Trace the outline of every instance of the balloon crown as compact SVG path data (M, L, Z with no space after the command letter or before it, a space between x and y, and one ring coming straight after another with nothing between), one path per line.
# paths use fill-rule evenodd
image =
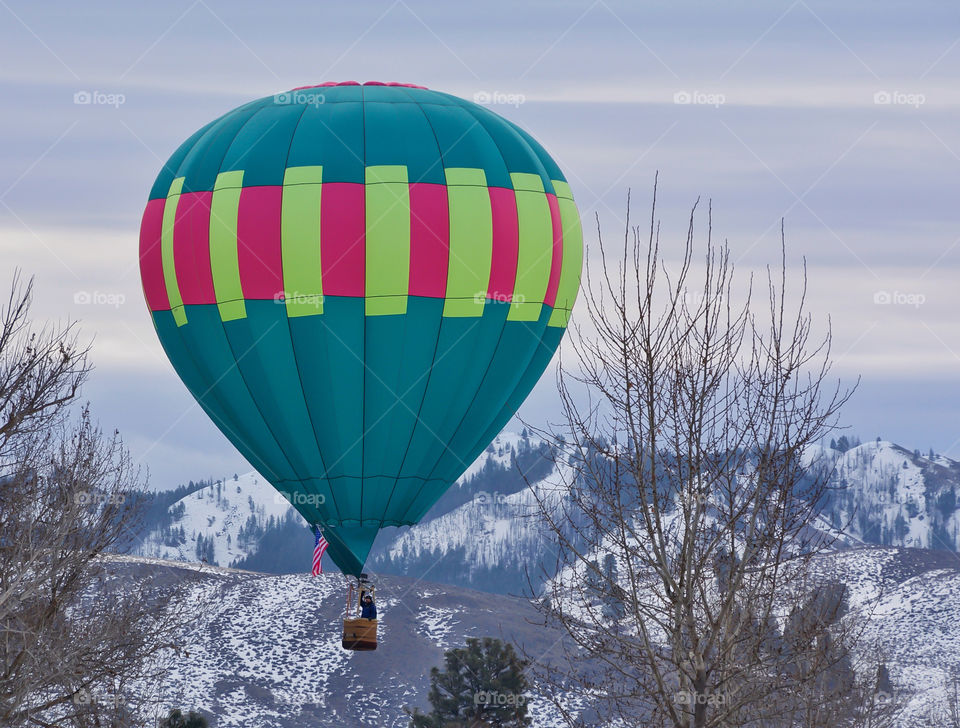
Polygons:
M292 89L293 91L314 88L340 86L385 86L402 87L422 89L427 89L426 86L408 83L372 81L367 81L362 83L355 81L342 81L340 82L327 82L302 86Z

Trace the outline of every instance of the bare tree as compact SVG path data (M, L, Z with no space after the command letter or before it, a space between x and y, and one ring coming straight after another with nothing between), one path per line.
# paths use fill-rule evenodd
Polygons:
M584 293L588 322L572 330L573 367L563 364L557 379L565 424L543 434L558 441L560 485L555 491L535 490L538 512L558 550L556 570L537 602L544 617L567 635L564 661L538 669L538 677L571 723L586 722L570 705L592 705L600 720L626 725L711 726L852 725L857 708L849 705L855 679L849 648L857 626L845 613L844 587L815 581L809 567L816 555L833 545L829 525L818 520L828 494L828 473L807 470L803 454L835 427L837 414L851 393L830 380L830 334L817 338L806 306L806 270L795 298L788 298L785 248L781 226L781 266L767 269L763 300L756 302L752 278L738 289L728 245L713 243L709 208L702 261L695 261L696 204L674 266L662 260L655 190L648 234L628 223L621 248L599 243L599 264L587 266Z
M948 674L944 679L942 685L943 698L930 707L927 712L925 725L938 728L960 728L960 672L955 666L948 670Z
M68 726L137 725L145 687L160 678L163 652L174 646L182 614L166 606L166 595L147 582L122 579L110 568L108 554L124 546L136 521L143 482L116 432L106 435L95 426L87 409L71 408L90 370L86 347L78 344L73 325L36 328L29 319L32 283L15 276L8 303L0 311L0 725Z

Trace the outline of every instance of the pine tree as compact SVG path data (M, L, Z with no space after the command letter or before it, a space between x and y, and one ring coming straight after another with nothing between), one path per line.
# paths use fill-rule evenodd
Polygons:
M525 695L528 685L524 670L528 663L517 656L511 645L494 638L468 638L466 647L449 650L445 653L445 664L443 672L436 667L431 670L429 700L433 710L426 715L415 710L411 717L410 728L439 728L450 725L475 726L495 725L505 728L522 728L530 725Z
M191 710L185 716L180 709L175 709L170 711L169 715L158 724L158 728L207 728L208 724L207 720L200 714Z
M623 618L626 610L621 589L618 584L619 578L616 558L614 554L608 552L604 557L603 563L604 583L611 588L611 592L603 596L603 606L602 613L607 619L616 620Z

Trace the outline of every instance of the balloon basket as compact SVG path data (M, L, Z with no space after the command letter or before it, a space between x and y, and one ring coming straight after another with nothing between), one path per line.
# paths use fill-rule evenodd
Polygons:
M375 598L375 586L369 582L368 576L364 573L359 576L356 587L348 580L346 607L346 613L343 622L342 645L343 649L354 651L368 651L377 649L377 620L351 616L351 611L355 615L359 614L364 596L368 594Z
M377 650L377 620L357 618L343 620L343 628L342 645L343 649L355 651L362 651Z

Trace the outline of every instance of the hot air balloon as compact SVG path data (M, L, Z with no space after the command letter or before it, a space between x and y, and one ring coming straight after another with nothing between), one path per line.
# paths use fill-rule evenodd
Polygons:
M579 287L582 253L581 223L569 186L556 163L527 132L483 106L417 85L346 82L300 88L247 103L204 126L179 147L160 172L149 195L140 232L140 267L146 301L164 351L191 394L233 445L329 542L328 554L344 573L358 576L380 528L415 524L506 424L544 371L564 334Z

